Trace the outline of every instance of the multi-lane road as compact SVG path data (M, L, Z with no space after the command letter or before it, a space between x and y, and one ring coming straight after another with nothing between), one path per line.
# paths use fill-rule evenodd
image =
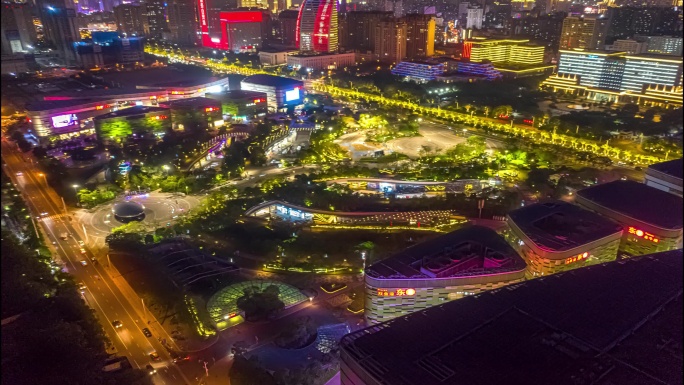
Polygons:
M141 299L127 291L125 295L110 274L114 271L107 268L106 255L95 255L84 245L78 244L81 240L79 225L72 222L72 215L67 213L61 199L52 188L48 186L42 173L29 158L18 151L15 145L2 140L2 157L5 171L21 193L43 234L47 237L48 245L53 248L53 256L78 282L84 284L83 297L87 304L93 309L113 347L108 352L128 357L133 367L144 369L149 363L158 370L152 377L155 384L171 385L180 384L197 384L197 381L191 381L172 360L170 354L158 339L172 340L161 327L154 327L156 323L151 314L142 309ZM148 326L153 335L149 338L144 335L142 329ZM160 360L154 362L150 357L151 352L158 352ZM123 325L117 328L112 324L117 320ZM64 234L69 236L65 239L60 238Z

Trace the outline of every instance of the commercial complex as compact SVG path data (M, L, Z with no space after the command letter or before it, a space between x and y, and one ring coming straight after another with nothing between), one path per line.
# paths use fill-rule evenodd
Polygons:
M677 369L676 348L670 349L668 341L682 341L682 283L684 254L678 250L628 260L597 265L545 278L533 280L451 302L355 331L343 337L340 343L341 385L456 385L467 384L490 385L513 384L678 384L683 382L682 371Z
M683 188L682 177L684 165L682 158L655 164L648 166L645 175L645 179L644 183L647 185L679 196L683 196Z
M444 65L440 63L436 63L421 61L402 61L391 69L392 74L405 77L410 80L418 82L426 82L434 80L445 72Z
M258 54L259 58L259 62L263 65L282 65L287 63L287 57L288 55L297 53L297 51L279 51L261 50Z
M617 102L630 102L667 107L682 105L682 60L666 56L640 55L629 55L624 52L591 51L583 50L561 50L558 72L544 81L541 86L548 89L579 95L591 100L601 100Z
M304 69L319 70L338 69L355 66L355 53L321 53L313 55L301 54L288 55L286 58L286 65L295 69L306 68Z
M268 110L267 101L267 94L263 92L259 92L243 90L233 90L220 93L207 93L205 97L215 99L221 102L223 116L239 120L245 120L266 114Z
M479 226L470 226L414 246L368 267L365 272L365 288L366 292L365 315L366 324L371 325L447 302L524 280L526 267L525 263L510 245L493 230Z
M622 225L623 233L619 251L634 256L682 248L682 231L683 211L682 197L633 181L615 181L586 188L577 192L576 197L577 204L595 212L605 218L609 218Z
M169 127L171 128L170 112L168 108L145 106L136 106L94 117L94 124L97 136L102 143L112 143L119 142L127 138L128 135L136 134L140 135L153 134L163 135ZM146 131L150 128L152 128L151 132ZM151 122L155 122L155 124L148 124Z
M336 0L304 0L301 6L297 22L296 33L296 47L305 52L336 52L338 49L338 13Z
M228 78L211 77L207 71L201 71L204 75L164 68L165 69L151 69L129 72L116 72L112 74L117 81L124 84L122 88L101 89L78 92L69 91L45 96L44 100L30 103L26 106L28 117L32 125L32 131L39 140L47 140L51 137L62 139L75 135L94 132L93 118L122 109L134 106L156 106L161 102L186 98L203 96L208 92L220 92L228 83ZM176 81L168 82L168 78L176 78Z
M270 75L260 74L249 76L241 81L241 90L261 92L267 94L268 107L269 111L276 111L283 108L295 106L302 103L304 88L303 82L288 78Z
M216 129L224 125L221 102L215 99L203 97L195 97L160 103L160 105L169 109L173 125L173 129L183 131L197 132L199 131Z
M529 278L548 275L589 265L608 262L616 259L622 234L622 226L598 214L562 201L552 201L544 203L538 203L509 212L507 222L509 227L504 234L510 243L515 246L527 263Z
M530 44L529 40L525 39L503 39L499 40L477 39L465 42L462 57L470 59L471 62L479 63L484 61L488 61L492 63L505 63L529 65L542 64L544 60L544 46Z

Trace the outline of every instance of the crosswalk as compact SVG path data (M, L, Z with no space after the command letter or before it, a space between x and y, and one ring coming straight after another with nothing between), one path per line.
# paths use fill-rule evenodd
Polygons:
M63 214L54 214L52 215L39 218L39 220L44 221L49 219L52 220L56 220L64 217L66 215L62 213Z

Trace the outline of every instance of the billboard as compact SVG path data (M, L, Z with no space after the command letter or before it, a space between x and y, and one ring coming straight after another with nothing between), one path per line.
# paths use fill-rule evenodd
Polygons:
M55 128L59 128L73 126L78 124L78 119L76 114L67 114L63 115L60 115L52 117L52 123Z
M288 91L286 91L285 96L285 101L287 102L297 100L300 98L300 92L299 88L295 88L295 89Z

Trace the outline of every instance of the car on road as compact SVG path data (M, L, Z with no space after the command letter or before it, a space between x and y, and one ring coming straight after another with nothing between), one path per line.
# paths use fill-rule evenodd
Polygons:
M86 285L84 283L80 282L78 285L79 289L81 293L85 293Z
M23 174L23 172L19 171L20 172L16 172L16 176L22 176Z
M84 246L84 241L83 240L79 240L78 243L80 246Z
M112 322L112 326L117 329L122 327L123 325L121 321L117 320L116 320Z
M152 361L160 361L161 359L159 355L156 351L154 351L148 355Z
M178 363L185 362L190 360L190 356L188 355L180 355L180 356L176 353L175 353L171 356L173 356L173 361L174 363Z
M86 252L86 250L85 249L81 247L80 249L80 253L83 254L87 253Z
M87 266L88 264L86 260L81 260L80 262L82 266Z
M145 336L149 338L150 337L152 337L152 335L149 329L147 328L143 328L142 331Z
M39 215L42 217L48 216L48 213L47 212L43 212Z
M145 367L149 374L152 375L156 373L157 372L156 369L155 369L151 366L153 365L147 364L146 367Z

